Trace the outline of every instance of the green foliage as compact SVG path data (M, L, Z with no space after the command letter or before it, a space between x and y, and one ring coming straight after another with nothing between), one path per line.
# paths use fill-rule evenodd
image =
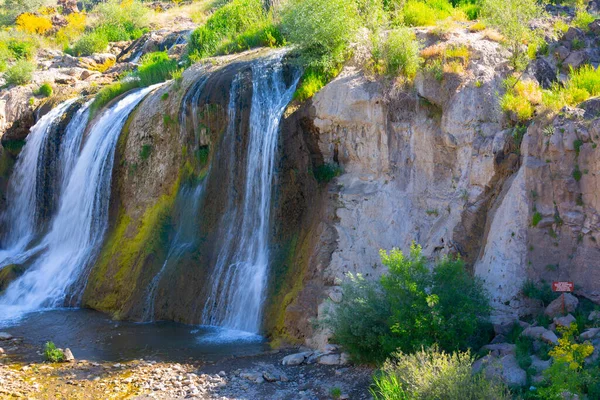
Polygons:
M506 90L500 101L501 108L506 112L512 113L520 123L529 121L533 116L535 112L535 106L542 102L542 92L537 83L532 80L521 80L511 76L504 81L504 86Z
M558 327L559 332L563 335L559 339L558 344L549 353L552 358L553 362L550 368L543 373L547 381L547 386L540 389L540 394L543 399L562 399L561 393L567 391L575 395L584 396L588 391L588 387L590 379L590 372L583 369L585 358L591 355L594 349L592 345L588 342L580 344L576 342L575 337L577 332L576 325L572 324L569 328Z
M531 280L526 280L523 285L521 290L524 296L532 299L539 300L546 306L552 302L556 298L556 294L552 290L551 286L545 281L542 281L538 284Z
M15 22L16 17L23 13L32 12L37 11L40 7L44 5L45 1L43 0L4 0L2 5L0 7L0 25L9 25Z
M103 52L107 49L108 45L108 40L105 34L101 32L94 31L84 35L69 49L67 49L67 52L75 56L86 56L91 55L95 53L99 53Z
M576 27L581 29L585 32L590 32L589 24L597 18L595 16L589 13L584 9L578 9L575 17L572 21L571 24Z
M536 227L539 222L541 221L542 217L541 213L537 211L535 211L532 217L532 220L531 225L534 227Z
M573 106L578 104L586 100L591 97L600 95L600 70L590 65L585 65L576 70L572 70L566 83L562 85L555 83L550 90L544 91L543 98L543 102L546 107L552 110L557 111L566 105Z
M330 394L333 399L338 399L341 397L342 393L341 389L338 387L334 387L330 389Z
M44 349L44 356L47 361L55 363L60 362L64 360L64 354L61 350L56 348L55 344L52 342L46 342Z
M301 54L301 61L304 65L323 69L325 71L335 70L339 65L345 61L349 53L348 46L355 37L358 29L361 24L361 18L355 0L290 0L281 11L282 25L282 30L288 40L297 45Z
M200 59L217 54L221 48L232 50L237 46L241 46L252 43L257 45L264 44L260 39L269 40L269 36L280 36L270 22L270 18L265 11L261 0L233 0L217 10L207 21L205 25L198 28L192 33L189 44L189 54L192 59ZM236 40L240 34L245 34L239 38L239 44Z
M517 70L521 70L526 66L527 58L523 50L523 44L534 40L538 33L530 29L529 22L535 18L540 17L543 13L542 7L536 0L482 0L482 4L481 15L488 26L495 28L504 35L507 44L512 53L510 61L512 66Z
M96 111L97 111L103 107L116 97L126 92L135 88L139 87L139 83L134 80L129 80L127 81L122 81L113 83L104 87L97 93L91 106L90 107L90 111L91 115L94 115Z
M7 69L4 75L5 80L9 84L19 85L23 85L27 84L32 81L33 73L36 69L36 65L31 62L22 59L19 60L13 65Z
M533 354L533 341L530 337L519 336L515 342L516 346L516 358L519 365L522 369L526 371L530 367L532 363L531 354Z
M169 97L169 93L167 92L166 92L161 95L161 99L162 101L166 101Z
M576 139L575 141L574 139L573 146L577 156L579 155L581 148L583 145L583 141L580 139Z
M480 15L481 11L481 5L479 4L463 4L459 6L459 10L462 10L467 16L468 20L472 21L478 19Z
M9 38L5 43L6 48L9 52L9 57L18 60L32 60L36 49L36 45L33 41L26 38L21 39L17 38Z
M136 31L140 32L149 26L149 16L150 10L144 6L142 2L137 0L109 0L100 3L94 8L92 12L97 18L97 23L96 28L111 29L121 29L130 34L130 39L133 39Z
M141 149L139 154L141 159L142 160L146 160L149 158L152 151L152 145L148 144L144 144Z
M144 55L141 60L141 63L135 75L139 78L141 87L149 86L156 83L159 83L172 78L174 72L178 69L177 60L169 58L168 54L165 52L152 52Z
M575 167L573 171L572 175L576 182L578 182L580 181L582 177L582 173L580 169L579 170L579 165L575 165Z
M219 54L226 54L239 52L258 47L274 47L283 45L285 41L282 34L277 26L273 22L270 16L263 22L257 23L238 35L229 40L225 41L219 48L217 52Z
M438 350L435 346L426 350L422 349L413 354L406 354L402 352L396 352L390 360L386 361L380 374L374 377L374 386L371 391L376 400L486 400L490 399L499 400L510 400L511 396L507 388L499 382L488 380L481 374L473 374L471 365L473 360L469 352L457 352L449 354Z
M336 341L342 345L357 362L380 362L397 349L409 352L438 343L441 348L448 351L463 349L487 343L488 337L482 338L488 332L486 320L489 314L489 304L480 281L471 277L465 270L463 261L444 258L431 272L427 267L419 246L413 245L408 257L396 248L389 252L380 251L382 262L390 271L377 282L367 282L361 276L353 277L344 287L343 301L337 306L327 322L332 329Z
M294 98L300 101L304 101L310 98L326 85L329 80L333 78L333 74L325 71L321 68L310 67L305 70L294 95Z
M416 74L423 60L420 55L420 47L414 32L408 28L402 27L394 29L389 32L383 47L383 55L385 62L387 73L394 76L401 75L411 81Z
M401 13L402 18L401 22L408 26L429 26L434 25L437 21L442 20L451 16L453 12L452 4L446 0L427 0L423 1L419 0L408 0L405 5Z
M321 183L324 182L326 183L330 181L341 174L341 168L336 164L325 163L313 169L313 174L316 180Z
M45 83L41 85L37 91L36 94L40 95L44 97L49 97L53 94L53 90L52 86L48 83Z

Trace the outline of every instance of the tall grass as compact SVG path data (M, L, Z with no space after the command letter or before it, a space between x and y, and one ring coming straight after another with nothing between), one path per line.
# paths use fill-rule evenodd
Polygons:
M574 106L586 100L591 97L600 95L600 70L590 65L586 65L576 70L572 70L567 81L563 84L555 83L550 89L543 92L543 102L544 106L551 110L556 111L565 106Z

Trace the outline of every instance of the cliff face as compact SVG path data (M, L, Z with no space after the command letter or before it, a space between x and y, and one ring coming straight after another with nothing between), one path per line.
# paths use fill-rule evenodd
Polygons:
M377 279L384 271L379 260L379 250L397 247L406 250L414 240L432 260L447 254L460 255L474 274L482 278L491 296L497 322L528 312L536 304L523 300L520 291L525 280L573 280L580 294L600 302L598 162L596 146L600 136L597 99L552 118L538 118L524 134L513 128L498 106L498 94L508 71L506 55L501 46L478 33L456 32L444 41L444 46L464 46L470 55L462 70L422 71L411 86L396 85L388 79L371 77L358 68L349 67L310 100L302 104L291 103L281 121L269 236L271 260L263 327L273 338L319 346L326 343L328 332L312 327L330 305L342 299L341 284L349 272ZM150 94L130 117L119 141L112 180L110 229L87 282L83 304L119 317L139 320L148 316L148 296L156 292L151 318L200 323L207 294L207 285L224 239L218 228L227 207L228 196L243 184L229 166L242 167L243 152L223 147L223 137L232 118L239 127L236 141L247 144L249 106L253 90L250 62L266 53L255 51L238 56L224 57L212 65L196 65L186 71L181 81L167 83ZM178 223L191 217L198 239L172 264L167 264ZM191 214L185 195L202 182L204 193L197 212ZM314 179L323 167L342 171L329 183ZM239 89L234 115L228 112L234 76ZM10 169L14 156L4 152L3 169ZM164 275L152 293L153 280L166 264Z

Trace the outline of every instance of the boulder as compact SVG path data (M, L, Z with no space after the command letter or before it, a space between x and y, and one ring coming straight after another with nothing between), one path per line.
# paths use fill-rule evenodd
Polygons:
M73 355L71 350L68 348L67 347L64 351L64 361L69 362L75 362L75 359Z
M569 49L564 46L560 46L558 47L557 47L554 54L555 54L555 57L562 61L563 60L567 58L570 53Z
M318 363L324 365L339 365L340 363L340 355L338 354L327 354L322 356L318 358Z
M535 369L536 373L540 373L544 371L550 367L552 362L551 359L545 360L545 361L534 355L532 355L531 358L532 364L531 362L531 367Z
M575 39L582 39L585 37L585 33L580 29L575 27L569 27L569 28L563 37L563 40L571 41Z
M282 365L291 366L295 366L300 365L304 363L305 359L312 355L312 352L303 352L301 353L297 353L289 355L283 358L282 363Z
M561 317L555 317L553 320L556 326L569 327L571 324L576 322L575 318L572 314L568 314L568 315Z
M499 379L509 386L514 387L520 387L525 385L527 381L527 376L526 371L519 367L515 354L510 354L499 358L489 355L477 360L473 365L473 372L476 373L482 371L488 379Z
M530 63L528 67L528 73L534 76L542 88L547 89L551 87L553 83L557 81L557 76L556 71L552 68L548 62L541 58L538 58Z
M593 311L589 314L588 319L590 321L600 320L600 311Z
M590 31L597 35L600 35L600 19L597 19L589 24L588 25Z
M590 340L600 335L600 328L593 328L589 329L580 334L580 339L583 340Z
M572 69L577 69L582 65L588 62L589 58L589 54L584 50L577 50L579 51L574 51L569 54L564 60L561 68L564 73L568 72Z
M545 328L540 326L530 327L524 330L521 335L527 337L534 339L538 339L550 344L558 344L558 339L555 333Z
M485 346L483 346L483 349L488 350L493 353L496 353L497 355L504 356L510 354L516 354L516 345L514 344L504 343L500 343L498 344L489 344Z
M579 301L577 298L569 293L564 293L548 305L545 310L545 315L552 318L562 315L563 309L563 301L562 297L564 296L564 312L571 313L575 311L578 305Z
M9 340L13 338L14 337L10 334L6 332L0 332L0 340Z

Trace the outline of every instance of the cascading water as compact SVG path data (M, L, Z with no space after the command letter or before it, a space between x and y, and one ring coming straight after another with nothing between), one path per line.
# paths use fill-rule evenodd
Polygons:
M145 302L146 306L143 317L143 321L153 321L155 317L155 305L158 286L169 265L175 262L187 251L192 248L198 239L196 228L196 222L200 205L200 200L204 191L204 179L200 184L183 188L178 195L176 203L176 232L170 244L167 256L161 268L152 280L150 284Z
M44 148L52 129L76 99L72 99L62 103L41 118L31 129L26 139L26 143L18 157L13 174L10 179L7 198L7 208L2 217L6 228L6 234L2 242L2 249L0 249L0 267L13 263L15 257L21 254L33 239L37 232L39 203L38 186L41 186L40 180L45 178L42 174L42 168L46 162Z
M40 308L62 306L69 302L77 303L85 282L85 272L101 245L108 223L108 211L112 170L116 144L120 133L130 113L145 96L159 85L155 85L129 94L106 110L92 126L80 155L72 167L72 171L61 196L60 205L50 229L38 247L43 249L33 263L23 275L9 285L0 300L0 308L3 312L2 318L11 318Z
M229 207L222 220L223 241L211 279L210 292L203 311L203 324L256 333L259 332L268 274L269 258L268 236L275 157L279 131L279 123L287 105L292 98L299 77L295 76L291 85L286 86L282 62L284 52L252 63L252 97L250 114L248 147L246 151L245 165L239 166L239 170L231 171L231 176L244 174L244 186L237 189L241 192L241 204ZM228 129L236 129L231 116L232 112L235 84L230 95L230 123ZM232 198L234 191L230 191L229 205L234 205ZM233 169L238 169L237 163L231 163ZM243 141L235 141L234 145L239 146Z

